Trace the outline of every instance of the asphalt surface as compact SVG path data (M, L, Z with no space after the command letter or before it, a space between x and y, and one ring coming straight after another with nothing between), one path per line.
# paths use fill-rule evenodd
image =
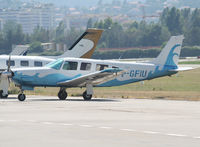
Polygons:
M37 147L42 146L53 147L57 146L62 147L71 147L69 146L78 147L82 146L107 147L188 147L200 147L200 102L186 101L156 100L123 99L106 99L96 98L91 101L83 101L82 98L68 98L68 100L60 101L56 97L38 96L27 96L26 102L19 102L15 97L11 96L7 99L0 99L0 147Z

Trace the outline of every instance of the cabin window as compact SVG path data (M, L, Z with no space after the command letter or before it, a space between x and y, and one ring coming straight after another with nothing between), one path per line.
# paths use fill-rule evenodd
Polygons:
M91 69L91 63L81 63L80 71L81 70L87 70L87 71Z
M42 67L42 62L38 61L34 61L34 66L37 67Z
M14 60L10 60L10 66L15 66L15 61ZM9 62L8 59L6 62L6 63L8 67Z
M78 63L77 62L65 61L63 66L63 70L77 70Z
M20 64L22 66L29 66L29 62L27 61L21 61Z
M97 64L96 66L96 70L99 71L103 70L109 67L108 66L108 65L101 64Z

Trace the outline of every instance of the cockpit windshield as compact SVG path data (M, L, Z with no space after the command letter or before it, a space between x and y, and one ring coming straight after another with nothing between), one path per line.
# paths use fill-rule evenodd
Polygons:
M58 70L60 69L62 65L64 60L62 59L58 59L58 60L51 62L48 64L44 66L51 68Z

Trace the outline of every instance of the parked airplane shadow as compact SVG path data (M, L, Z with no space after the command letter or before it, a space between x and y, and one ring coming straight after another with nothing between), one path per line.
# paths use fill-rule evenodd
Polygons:
M28 96L25 101L25 102L28 101L36 101L34 102L39 101L58 101L62 102L69 101L76 101L91 102L117 102L121 101L117 99L113 99L99 98L93 98L92 100L88 101L83 100L83 98L68 98L65 100L61 100L53 98L41 98L43 99L37 98L31 98ZM13 97L4 98L0 98L0 100L17 100L17 97L11 96Z
M119 100L110 99L106 99L102 98L103 99L97 98L95 98L89 101L86 101L82 99L78 99L76 98L72 99L70 98L65 100L53 99L40 99L36 98L38 99L31 98L33 99L29 99L29 101L58 101L62 102L71 101L77 101L82 102L80 101L85 102L119 102ZM28 97L27 100L28 102Z
M7 98L0 98L0 100L4 100L11 99L17 99L17 97L9 97Z

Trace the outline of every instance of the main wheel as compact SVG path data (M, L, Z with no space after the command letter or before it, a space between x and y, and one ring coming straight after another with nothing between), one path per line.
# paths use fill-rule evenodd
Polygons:
M3 98L2 94L3 92L3 90L0 90L0 98Z
M68 95L66 91L59 91L58 96L60 100L65 100L66 99Z
M8 96L8 94L4 95L3 94L3 90L0 90L0 98L7 98Z
M26 95L24 94L19 94L18 97L19 102L20 101L24 101L26 99Z
M8 98L8 94L7 94L3 96L2 94L1 98L3 98L7 99Z
M87 94L86 90L83 94L84 101L85 100L91 100L92 96L92 95Z

